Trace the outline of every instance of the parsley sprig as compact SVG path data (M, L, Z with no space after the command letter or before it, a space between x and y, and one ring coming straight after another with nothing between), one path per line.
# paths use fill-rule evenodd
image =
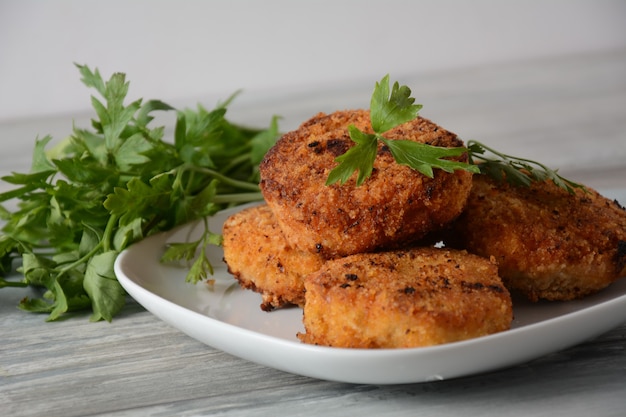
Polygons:
M410 89L395 82L389 90L389 75L385 75L381 81L377 82L370 103L370 117L373 134L365 133L351 124L348 128L350 137L355 145L334 160L339 163L329 174L325 185L330 185L338 182L343 185L357 171L356 185L360 186L372 173L379 140L388 147L397 163L408 166L429 177L433 178L433 169L440 169L450 173L458 169L480 174L485 174L499 181L505 180L515 186L528 186L534 181L540 182L548 180L572 194L576 188L585 189L584 185L569 180L561 176L557 172L538 162L501 153L475 140L469 141L467 147L443 148L406 140L389 140L384 137L385 132L416 118L422 106L414 103ZM469 164L443 158L462 155L468 153Z
M460 169L478 173L477 167L467 163L450 160L443 158L458 156L466 153L467 149L463 147L447 148L434 146L408 140L391 140L384 137L384 133L416 118L422 105L414 104L415 99L411 95L411 90L406 86L400 86L398 82L394 83L390 91L388 74L381 81L377 82L370 103L370 116L373 134L363 132L352 124L348 128L350 138L357 144L335 159L339 164L328 175L326 186L338 182L343 185L357 171L356 185L359 186L372 175L379 140L389 149L397 163L408 166L429 177L433 177L433 169L441 169L448 173Z
M97 92L90 100L97 116L89 129L75 126L70 137L47 150L52 138L47 136L35 142L30 173L11 173L1 179L13 185L14 189L0 194L0 203L16 199L18 208L13 213L0 205L0 217L5 223L0 234L0 287L44 287L43 297L22 299L20 309L48 314L48 320L54 320L71 311L92 309L91 320L110 320L124 307L126 294L113 273L113 262L121 250L147 236L196 219L204 219L204 234L196 241L170 244L163 256L163 261L182 261L190 264L187 281L196 282L212 274L212 266L206 256L206 246L221 243L221 235L211 231L205 218L228 206L260 199L258 163L278 136L277 118L273 118L266 130L249 129L233 124L225 118L227 106L235 96L210 111L201 106L194 110L178 110L159 100L125 102L129 86L123 73L115 73L106 82L97 70L78 65L83 83ZM156 111L175 112L176 118L173 142L164 140L165 128L151 126ZM24 278L20 281L4 279L16 266Z
M470 162L478 166L481 174L485 174L498 181L505 181L515 186L529 187L533 182L542 182L550 179L554 184L572 194L576 188L586 190L585 186L567 179L558 174L558 170L554 170L539 162L533 160L517 157L502 153L475 140L470 140L467 145L469 150L469 158Z

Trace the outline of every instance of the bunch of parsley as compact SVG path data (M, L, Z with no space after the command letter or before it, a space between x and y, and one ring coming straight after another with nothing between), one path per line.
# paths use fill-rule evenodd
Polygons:
M196 219L202 219L228 206L260 199L258 164L278 136L277 117L273 118L266 130L247 129L232 123L225 118L226 108L232 98L210 111L200 106L195 110L176 110L162 101L135 101L125 104L129 84L122 73L115 73L105 82L98 71L77 65L85 85L96 90L103 100L92 95L91 102L97 116L89 129L74 127L72 135L51 150L44 149L52 139L49 135L35 142L30 173L14 173L1 179L16 187L12 190L0 194L0 203L18 199L18 209L12 212L0 205L0 218L5 223L0 234L0 287L32 286L45 288L41 298L24 298L18 306L23 310L48 314L48 320L55 320L67 312L92 309L91 320L111 320L124 307L126 294L114 275L113 264L120 251L147 236ZM167 249L163 260L185 260L192 263L186 280L194 282L205 278L213 271L204 250L208 244L220 244L221 236L209 230L205 223L205 232L198 241L174 244ZM177 116L173 141L164 140L165 127L151 127L154 111L175 111ZM24 278L20 281L5 279L16 268Z

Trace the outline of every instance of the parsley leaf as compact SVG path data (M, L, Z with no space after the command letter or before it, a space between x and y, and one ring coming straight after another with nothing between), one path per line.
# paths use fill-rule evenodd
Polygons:
M433 177L433 167L449 172L460 169L478 173L478 168L470 164L442 158L461 155L467 152L467 148L444 148L407 140L391 140L384 137L384 133L400 125L415 119L423 105L414 104L415 99L411 97L411 90L406 86L401 86L395 81L390 91L388 74L381 81L377 82L370 102L370 119L374 134L364 133L353 125L348 127L350 138L357 144L335 159L339 164L329 174L325 185L330 185L336 183L345 184L353 173L357 172L356 185L360 186L371 175L377 152L378 142L382 142L388 147L397 163L408 166L429 177Z
M389 90L389 75L387 75L379 82L377 82L370 101L371 121L372 127L375 132L381 134L397 126L415 119L423 106L419 104L413 104L415 99L411 97L411 90L406 86L400 86L398 82L394 82L391 92Z
M373 166L377 151L377 136L373 134L367 134L361 131L353 125L348 127L351 139L358 145L352 147L346 152L335 159L341 163L329 173L326 184L328 185L339 181L342 185L350 178L355 171L358 171L357 181L357 185L361 185L372 173Z
M113 269L113 265L118 252L114 250L110 250L91 257L86 267L83 286L91 301L93 300L92 306L93 312L90 321L98 321L104 319L110 322L116 314L123 308L125 301L125 294L124 290L117 280Z
M431 178L433 177L433 166L446 172L451 173L456 169L465 169L469 171L477 171L475 166L456 161L443 159L440 158L459 156L467 152L467 149L461 147L451 148L438 147L408 140L389 140L381 137L381 139L389 149L397 163L408 166Z

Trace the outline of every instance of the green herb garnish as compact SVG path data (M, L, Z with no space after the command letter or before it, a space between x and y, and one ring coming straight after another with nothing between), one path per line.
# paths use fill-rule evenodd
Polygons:
M429 177L433 178L433 169L441 169L448 173L460 169L478 173L478 168L470 164L441 158L463 155L468 151L465 147L447 148L433 146L408 140L389 140L384 137L385 132L416 118L422 106L414 103L415 99L410 96L411 90L406 86L401 86L395 81L390 92L389 83L389 78L387 74L381 81L377 82L370 103L370 116L373 134L363 132L353 125L348 127L350 137L357 144L335 159L339 164L328 175L326 186L337 182L343 184L351 177L354 172L358 172L356 182L358 187L371 175L379 141L388 147L397 163L408 166Z
M177 111L164 102L137 100L125 105L129 84L122 73L113 74L106 83L97 70L93 71L85 66L78 66L84 84L95 90L103 100L92 95L91 102L97 116L90 129L75 127L71 136L50 150L45 149L52 137L47 136L35 143L31 171L26 174L14 173L1 179L14 185L15 189L0 194L0 203L18 199L18 210L11 212L0 205L0 219L6 222L0 234L0 287L38 286L46 288L42 298L23 299L18 306L26 311L48 313L48 320L54 320L71 311L92 309L91 320L111 320L125 304L125 293L114 275L113 263L120 251L147 236L196 219L205 219L203 235L197 241L170 244L163 257L164 261L182 261L191 264L186 281L197 282L213 272L204 250L210 244L220 244L221 236L209 230L205 217L229 206L260 199L258 163L279 135L275 117L267 130L247 129L229 122L225 117L226 109L232 98L210 111L200 106L195 110ZM175 111L176 119L173 143L164 140L165 127L151 127L154 111ZM20 259L23 278L20 282L4 279Z
M553 170L542 164L536 161L512 156L497 151L475 140L470 140L467 145L469 150L469 157L470 163L476 164L480 169L480 173L487 175L498 181L505 181L512 185L529 187L532 182L542 182L550 179L554 184L573 195L575 187L586 190L584 185L569 180L559 175L557 170Z
M352 125L348 127L350 138L357 144L335 159L339 164L328 175L326 186L337 182L343 184L357 171L356 185L360 186L372 173L379 140L388 147L397 163L408 166L429 177L433 178L433 169L441 169L448 173L460 169L475 173L486 174L499 181L504 179L513 185L528 186L534 181L552 180L555 184L571 193L577 188L586 188L582 185L561 177L557 172L538 162L503 154L476 141L469 141L467 148L462 147L450 148L437 147L407 140L389 140L384 137L385 132L416 118L422 106L414 104L410 89L395 82L391 91L389 91L389 78L387 74L381 81L377 82L370 102L370 118L374 134L365 133ZM468 153L469 163L465 163L443 159L447 157L459 156ZM488 151L493 157L484 156Z

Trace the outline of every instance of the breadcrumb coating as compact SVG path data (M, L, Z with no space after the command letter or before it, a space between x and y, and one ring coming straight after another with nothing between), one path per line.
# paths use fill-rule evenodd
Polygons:
M260 186L266 201L274 213L290 245L302 250L320 254L328 259L359 253L391 248L418 240L431 231L441 228L457 217L464 207L471 187L471 173L458 170L450 174L436 169L432 179L406 166L397 164L388 149L380 143L372 175L358 188L355 184L356 174L345 184L326 185L328 174L338 164L334 159L355 144L349 137L348 126L353 125L364 131L372 133L368 110L352 110L325 114L321 113L304 123L296 130L284 135L266 155L260 166L261 180ZM405 139L445 147L463 147L463 142L452 133L426 119L420 117L385 133L385 137L391 139ZM466 161L466 154L452 159Z
M346 348L400 348L426 346L458 341L490 334L509 329L512 321L512 304L510 296L497 274L497 267L494 262L462 251L431 248L410 249L369 254L359 254L329 261L317 272L310 275L305 279L306 298L303 320L306 332L297 336L305 343Z
M594 190L587 188L588 192L577 189L574 195L556 186L550 181L534 183L529 187L519 187L497 182L484 175L476 175L466 209L453 228L464 249L482 256L493 256L498 262L500 275L508 288L526 295L531 300L572 300L599 291L626 274L626 210L617 203L602 196Z
M245 209L230 216L225 222L222 229L224 258L229 271L238 281L242 287L258 292L262 295L261 309L267 311L291 305L304 305L304 276L319 269L324 260L318 255L293 249L286 241L271 211L266 204Z

